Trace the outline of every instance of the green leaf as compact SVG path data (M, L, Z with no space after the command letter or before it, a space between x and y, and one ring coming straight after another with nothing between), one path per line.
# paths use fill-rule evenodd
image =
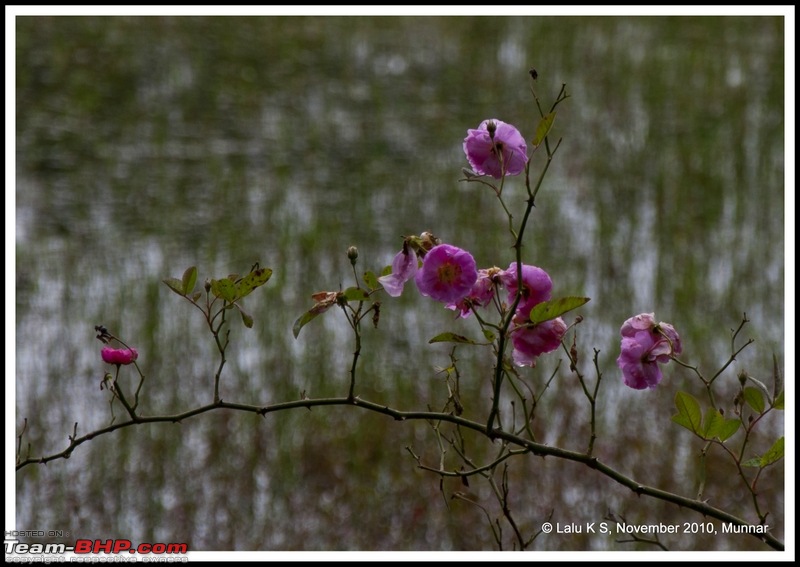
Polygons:
M549 113L542 118L537 126L535 136L531 143L535 146L540 145L551 129L556 116L556 111Z
M706 415L704 422L703 433L703 437L710 440L717 438L723 442L729 438L737 432L742 423L737 419L727 419L717 410L713 408L707 408Z
M184 296L183 287L183 281L176 278L167 278L162 280L170 289L179 295Z
M495 338L495 334L489 329L483 329L483 334L487 341L492 342L493 342Z
M747 379L754 383L760 390L764 392L765 396L766 395L768 399L770 395L770 393L765 384L749 375L747 375Z
M784 393L782 390L781 392L776 399L773 404L774 409L783 410L784 408Z
M252 271L243 278L237 285L237 294L238 298L242 298L251 293L254 289L263 285L269 280L272 274L272 270L268 268L261 268Z
M463 344L471 344L475 345L480 344L461 335L456 334L451 332L446 332L438 335L429 340L429 344L440 342L451 342Z
M744 388L744 398L747 404L756 412L760 414L764 412L765 404L764 399L760 390L749 386Z
M202 292L201 291L197 291L191 296L191 300L196 303L202 296Z
M723 423L717 436L720 441L724 442L735 434L741 426L741 422L737 419L730 418L732 419L724 419Z
M783 391L783 377L781 369L778 363L777 357L773 352L773 397L778 397Z
M369 299L369 295L367 291L363 289L355 287L351 287L343 291L343 297L348 301L365 301Z
M392 266L390 265L386 266L381 270L381 277L389 275L392 273Z
M556 318L587 303L591 299L586 297L577 297L571 296L543 302L538 304L531 310L530 319L534 324L542 323Z
M688 393L677 391L675 398L675 404L679 413L671 417L672 421L684 427L690 431L699 435L701 434L701 413L699 401Z
M194 290L196 284L197 276L197 268L193 266L186 269L182 277L183 294L186 295L191 294Z
M379 283L375 274L371 271L364 272L363 278L364 282L370 290L375 290L379 288Z
M296 340L297 339L302 328L321 313L321 311L314 311L313 309L308 311L299 317L295 322L293 326L293 334Z
M757 457L748 460L742 463L743 466L760 468L761 466L761 458Z
M224 278L219 280L211 279L211 291L216 297L224 299L225 301L232 302L236 299L236 286L229 278Z
M772 446L760 459L760 465L762 468L774 463L784 457L784 436L778 438Z
M254 322L253 317L246 312L240 307L239 308L239 309L242 319L244 325L248 328L252 328L254 324Z
M706 439L712 439L718 436L721 428L724 422L724 418L716 408L709 407L707 410L703 425L703 437Z

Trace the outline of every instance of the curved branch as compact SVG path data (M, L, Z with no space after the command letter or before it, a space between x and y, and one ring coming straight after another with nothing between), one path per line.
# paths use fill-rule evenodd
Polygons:
M249 412L264 416L269 413L297 408L310 408L320 406L354 406L391 417L397 421L434 420L449 422L480 433L490 439L499 438L527 450L537 456L550 456L584 464L640 495L644 495L690 509L723 522L743 526L750 526L746 521L701 501L685 497L639 483L600 461L595 457L586 454L541 444L496 428L490 433L485 425L455 415L428 411L402 411L356 397L352 399L336 398L305 399L279 403L265 406L226 402L222 400L178 414L158 416L137 416L127 421L105 427L78 438L71 438L69 446L62 452L39 458L28 458L17 464L16 471L35 463L43 464L61 458L69 458L75 448L96 437L130 426L148 423L177 422L211 411L222 409ZM768 533L752 533L752 535L774 549L784 551L784 543Z

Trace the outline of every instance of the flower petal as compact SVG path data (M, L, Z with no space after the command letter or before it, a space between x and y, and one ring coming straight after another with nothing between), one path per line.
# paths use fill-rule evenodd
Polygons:
M441 244L432 248L425 256L422 267L415 275L415 281L421 294L427 296L444 303L456 303L467 296L478 278L478 274L475 261L470 253L457 247L446 244Z

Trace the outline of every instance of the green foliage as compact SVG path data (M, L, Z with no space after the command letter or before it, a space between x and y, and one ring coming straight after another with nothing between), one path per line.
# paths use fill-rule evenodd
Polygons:
M785 451L784 453L785 438L781 435L763 455L754 457L744 462L743 466L755 468L764 468L777 462L784 457Z
M741 425L740 419L732 419L725 418L719 410L709 407L706 412L706 415L703 426L703 437L708 440L717 439L722 442L733 436L739 429Z
M316 312L309 310L301 315L295 322L293 326L293 335L295 339L297 339L302 328L321 313L320 311Z
M194 265L185 270L182 279L182 287L183 295L187 295L191 294L194 290L196 284L197 276L197 269Z
M254 269L238 283L236 289L236 298L239 299L243 298L252 292L256 288L265 284L270 278L272 274L272 270L268 268Z
M702 419L700 402L690 394L680 391L676 393L675 404L679 412L670 419L676 423L702 438L708 440L718 439L723 442L735 434L740 427L741 423L738 419L725 418L717 409L709 407L706 411L705 419Z
M778 397L779 395L782 396L783 390L783 377L781 369L776 355L773 352L773 396Z
M348 301L365 301L369 299L369 293L365 290L361 288L355 287L351 287L344 290L342 297Z
M312 299L316 302L314 306L295 320L293 327L293 334L295 339L297 339L302 328L312 320L329 309L331 306L338 304L343 307L352 301L361 303L370 299L370 292L362 288L356 287L350 287L345 290L337 292L320 292L312 295ZM374 303L371 309L378 313L378 307Z
M746 375L747 379L748 380L754 384L769 398L770 394L770 393L765 384L749 375Z
M700 435L702 419L700 405L697 399L685 392L677 391L675 398L675 404L679 413L671 417L672 421L684 427L695 434Z
M535 324L539 324L558 317L587 303L591 299L587 297L580 297L570 296L543 302L538 304L531 310L530 317L531 322Z
M441 342L450 342L462 344L468 344L475 345L482 344L461 335L455 333L449 332L444 332L432 338L428 341L430 345L431 344Z
M364 273L363 278L364 282L370 290L375 290L379 288L379 283L376 275L372 271L368 271Z
M272 274L272 270L268 268L256 268L240 280L236 274L229 275L228 277L217 280L211 279L211 292L217 297L231 303L239 300L250 294L253 290L265 284L270 278Z
M207 284L207 292L211 292L215 297L225 301L224 309L231 309L235 307L239 310L243 324L248 328L252 328L254 324L254 318L241 306L241 300L259 287L267 283L273 272L268 268L260 268L257 263L245 277L239 278L238 274L231 274L224 278L210 280ZM202 291L195 291L198 274L198 270L194 265L185 270L181 278L170 277L162 280L172 291L190 300L196 305L202 296ZM210 323L213 319L210 303L203 311Z
M759 389L752 387L745 387L743 391L744 400L754 411L760 414L764 411L765 405L763 395Z
M216 297L221 298L228 302L233 302L236 298L236 285L230 278L223 278L219 280L213 279L211 281L211 291Z
M167 278L162 281L170 288L170 289L179 295L185 296L183 289L183 281L179 279L175 278Z
M554 111L547 114L542 118L537 126L535 136L531 143L535 146L540 145L547 135L552 127L557 113Z
M243 310L244 309L237 305L244 325L248 328L252 328L254 324L253 317Z
M772 464L784 457L784 438L782 435L760 459L760 466L763 468Z

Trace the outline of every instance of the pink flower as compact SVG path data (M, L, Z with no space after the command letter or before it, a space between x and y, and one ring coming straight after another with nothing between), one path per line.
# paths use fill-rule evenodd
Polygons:
M513 345L512 358L517 365L535 367L538 355L551 352L558 348L568 328L561 317L549 320L531 327L522 326L513 331L511 336ZM514 318L514 323L523 324L528 319L527 315L521 318L519 314Z
M517 175L525 170L527 159L527 148L525 140L518 130L513 126L496 119L490 119L482 122L477 129L469 129L468 134L463 143L463 149L472 168L478 174L491 176L498 179L506 175Z
M128 365L134 362L138 357L138 351L134 348L130 348L116 349L106 345L101 350L101 356L104 362L111 364L122 365Z
M385 291L392 297L396 297L400 296L407 281L414 277L418 270L418 263L417 256L405 243L402 249L395 257L392 264L392 272L390 275L378 277L378 281L383 285Z
M673 354L679 354L683 351L679 336L672 325L663 322L656 324L653 313L644 313L626 320L623 324L620 331L622 338L620 355L617 360L617 364L623 373L623 379L626 385L635 389L655 388L662 379L662 373L658 363L667 363Z
M425 256L421 269L416 273L415 282L421 294L427 296L444 303L454 303L460 301L469 294L478 277L475 260L470 253L454 246L446 244L441 244L432 248Z
M471 313L473 307L485 307L492 301L495 291L495 278L499 283L499 275L502 271L498 268L494 267L492 268L478 270L478 278L467 296L457 302L453 302L446 305L446 308L453 310L460 310L459 317L464 318L468 317Z
M542 269L535 266L522 264L522 297L517 307L517 313L527 318L532 308L536 305L551 298L552 281L547 273ZM509 292L508 303L512 304L516 296L518 288L518 280L517 263L513 262L501 276L502 282Z

